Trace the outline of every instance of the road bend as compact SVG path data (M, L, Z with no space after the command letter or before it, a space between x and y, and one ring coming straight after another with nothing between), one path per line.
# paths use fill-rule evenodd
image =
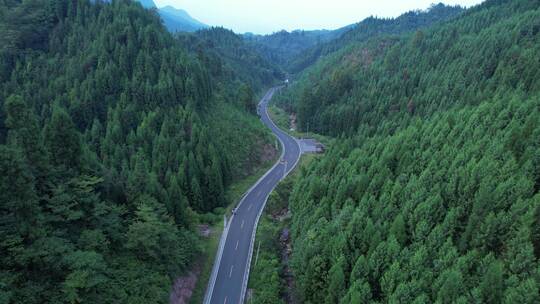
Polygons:
M285 176L292 171L299 161L301 152L297 140L278 128L270 118L267 111L268 102L279 88L272 88L267 92L258 105L257 111L262 121L275 135L281 143L282 151L281 157L271 169L253 185L240 202L235 213L230 220L227 227L224 231L224 239L219 251L210 280L204 303L227 304L237 304L243 302L246 291L251 259L253 254L254 240L257 223L270 193Z

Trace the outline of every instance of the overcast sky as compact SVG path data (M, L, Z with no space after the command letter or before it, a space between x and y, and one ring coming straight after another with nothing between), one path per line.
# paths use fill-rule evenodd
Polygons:
M168 5L186 10L193 17L209 25L226 27L238 33L251 32L261 34L270 33L284 29L289 31L297 29L311 30L316 29L335 29L350 24L358 22L369 16L388 17L395 17L407 11L418 9L425 9L435 2L441 2L451 5L457 4L468 7L482 2L482 0L444 0L440 1L430 0L301 0L153 0L159 8Z

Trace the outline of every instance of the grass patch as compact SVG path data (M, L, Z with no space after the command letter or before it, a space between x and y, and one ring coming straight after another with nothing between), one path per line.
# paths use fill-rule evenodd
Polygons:
M215 257L217 253L221 235L223 230L223 223L215 223L212 227L211 225L212 232L209 238L202 242L202 255L200 262L201 271L191 298L190 303L197 304L203 302L206 290L210 277Z
M332 138L315 133L311 132L303 132L296 130L291 130L290 121L290 117L288 113L284 110L274 105L268 106L268 113L270 117L276 124L280 128L285 131L290 135L299 139L302 138L313 138L327 146L331 144L333 140Z
M229 215L234 207L238 204L240 200L243 196L253 185L260 178L274 165L278 158L277 156L276 158L266 162L253 174L249 176L230 185L226 191L225 196L228 203L226 210L226 214Z
M290 131L290 119L288 114L282 109L274 105L269 105L268 108L268 113L270 117L278 127L290 134L294 136L291 132L293 132L294 131Z

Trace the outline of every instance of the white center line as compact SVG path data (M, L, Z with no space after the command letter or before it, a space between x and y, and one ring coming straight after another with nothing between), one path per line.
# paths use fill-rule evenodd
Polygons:
M238 239L235 247L235 251L238 249L239 241Z
M224 300L224 304L228 303L227 302L227 295Z
M252 205L251 203L250 205L249 205L247 210L249 211L251 209Z
M230 273L229 274L229 279L232 275L232 273L234 265L231 265Z
M244 220L242 220L241 225L241 230L243 228L244 224Z

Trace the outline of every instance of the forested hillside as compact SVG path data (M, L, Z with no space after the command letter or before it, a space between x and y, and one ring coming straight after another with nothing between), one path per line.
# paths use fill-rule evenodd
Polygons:
M230 30L219 27L211 27L213 28L199 30L196 33L180 35L179 39L183 40L192 52L199 54L199 59L206 63L213 74L219 77L223 84L230 83L235 83L231 80L237 80L248 84L254 89L259 90L270 83L284 80L284 75L280 68L275 64L264 58L255 48L244 41L241 36L236 34Z
M535 0L496 1L491 0L470 9L456 19L408 34L377 37L343 47L308 70L281 100L281 104L297 111L299 128L339 137L337 143L298 179L289 201L292 214L292 266L299 300L309 303L540 303L540 60L540 2Z
M263 56L268 60L275 63L285 69L289 70L290 61L297 56L302 56L303 52L310 49L337 38L350 28L350 26L331 31L329 30L321 30L307 31L299 30L288 32L284 30L268 35L261 35L245 34L244 39L258 51Z
M84 0L71 1L63 0L33 1L4 0L0 2L0 255L0 303L145 303L166 302L172 279L184 272L199 252L199 239L194 231L200 215L225 205L224 190L233 180L248 173L260 162L261 149L272 139L252 114L254 103L250 85L241 81L244 71L235 70L224 76L215 71L228 68L225 63L204 61L213 56L202 49L195 53L185 40L173 38L163 26L157 14L132 1L120 0L109 3ZM269 85L276 79L256 70L250 70L258 86Z
M390 18L386 19L374 17L370 17L358 23L337 31L340 34L329 40L306 49L302 52L298 52L292 55L288 62L287 70L291 73L298 73L315 63L321 58L352 44L366 41L382 35L397 35L428 27L451 19L463 12L463 8L456 6L447 6L440 3L436 5L433 5L425 11L410 11L396 18Z
M540 72L535 55L539 53L536 1L505 1L496 5L489 1L480 7L469 10L463 17L451 22L400 36L384 36L348 46L323 59L304 73L289 97L292 102L288 102L287 98L281 102L294 104L298 113L299 127L306 129L309 123L310 129L321 133L333 135L363 133L371 134L382 128L390 131L400 125L406 125L415 116L426 117L436 112L448 109L453 106L476 105L496 95L511 92L534 92L540 89Z

